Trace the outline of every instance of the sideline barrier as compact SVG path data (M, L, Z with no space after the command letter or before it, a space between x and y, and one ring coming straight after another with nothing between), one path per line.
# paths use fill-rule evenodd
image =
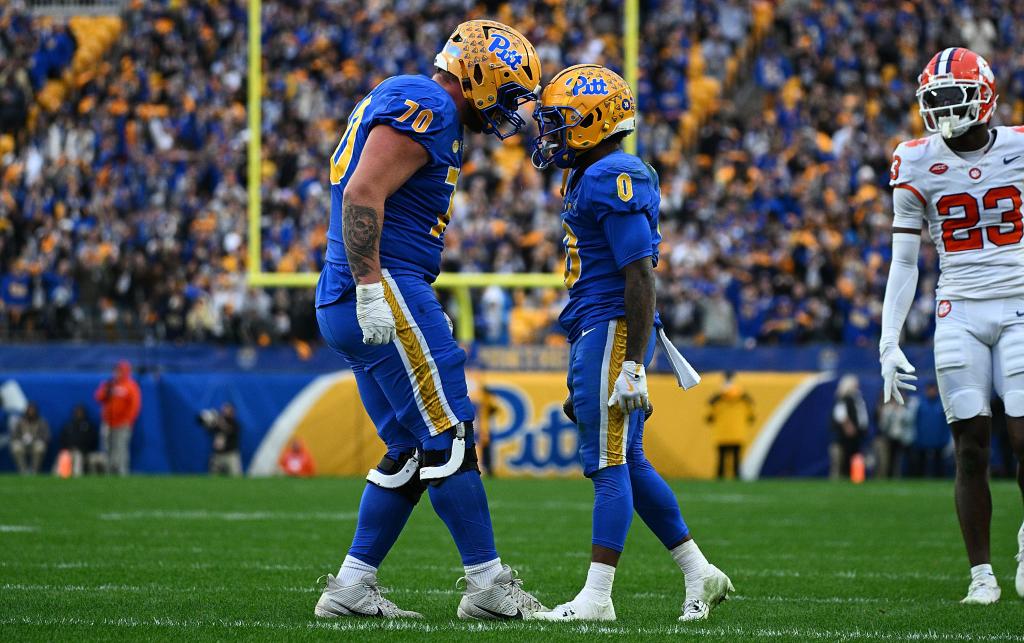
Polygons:
M229 401L235 405L242 428L241 449L246 471L253 475L274 475L279 453L293 436L303 439L313 456L319 474L362 476L384 452L362 407L350 372L342 371L320 376L297 373L145 373L137 376L144 400L132 442L132 465L134 471L148 473L205 473L211 450L211 439L195 420L199 411ZM478 412L479 442L490 441L493 474L506 477L578 475L575 429L560 412L565 393L565 375L559 372L476 372L469 376L478 408L493 409L485 418ZM746 478L786 475L823 475L826 471L834 375L812 372L794 373L741 371L736 379L754 399L755 424L745 436L742 475ZM721 387L722 373L706 371L702 384L684 393L668 374L649 375L651 396L657 410L645 429L646 450L651 461L669 477L711 477L715 474L716 452L706 418L709 398ZM106 373L30 372L0 373L0 383L15 381L29 400L37 402L53 433L46 466L51 466L59 443L59 432L76 403L86 403L91 418L98 423L98 410L92 395ZM880 384L870 375L861 378L868 404L872 405ZM7 448L0 450L0 470L13 468Z

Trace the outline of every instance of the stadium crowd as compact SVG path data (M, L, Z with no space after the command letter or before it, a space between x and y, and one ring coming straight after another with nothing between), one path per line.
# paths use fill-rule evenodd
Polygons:
M886 186L890 152L899 140L919 134L914 96L916 74L931 53L951 43L964 44L989 57L1004 95L997 121L1020 121L1024 57L1018 55L1024 32L1011 18L1024 10L1019 0L874 3L832 0L780 5L764 40L754 48L754 5L736 0L643 1L638 101L642 117L638 146L661 176L663 245L658 273L661 317L675 339L722 345L829 341L869 346L876 341L889 247L890 199ZM132 1L121 17L120 36L89 67L76 71L65 96L52 111L35 105L47 83L65 77L82 43L60 20L30 15L18 0L0 7L0 337L123 337L261 343L317 339L311 291L246 288L246 4L240 0ZM396 73L431 73L433 54L459 20L488 16L516 25L537 45L547 78L567 65L590 61L621 68L620 2L417 0L395 2L263 0L262 269L269 271L318 271L322 261L327 219L326 163L353 104L382 79ZM443 267L450 271L561 272L560 172L537 172L529 162L530 131L505 144L476 135L469 140ZM493 343L542 341L555 327L564 292L487 289L476 293L478 338ZM912 342L928 336L937 258L926 243L920 293L907 327ZM688 141L695 100L718 107ZM710 103L703 89L709 85L731 89Z

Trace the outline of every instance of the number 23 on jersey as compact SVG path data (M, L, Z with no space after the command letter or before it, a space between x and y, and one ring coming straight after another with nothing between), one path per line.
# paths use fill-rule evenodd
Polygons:
M981 219L978 198L966 192L946 195L940 198L936 204L936 210L942 220L942 239L946 252L950 253L979 250L984 247L983 234L993 245L1002 246L1017 244L1024 238L1024 223L1022 223L1022 198L1020 190L1014 186L1002 186L989 189L981 199L981 206L987 210L995 210L1008 205L1009 207L1001 212L1001 220L998 224L975 228ZM962 216L957 217L952 216L959 210Z

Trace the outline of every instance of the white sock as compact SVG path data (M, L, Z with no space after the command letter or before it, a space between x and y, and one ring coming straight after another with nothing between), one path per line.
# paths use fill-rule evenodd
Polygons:
M610 601L615 572L616 568L609 565L595 562L591 562L585 586L579 593L576 598L588 600L600 603L604 603Z
M472 581L475 586L480 587L489 587L494 584L496 577L501 574L502 568L500 557L487 562L464 567L466 577L468 581Z
M980 564L975 566L971 567L971 575L972 581L982 578L989 580L995 581L995 579L991 564Z
M376 574L377 568L366 563L347 554L338 573L338 582L343 586L350 586L359 583L367 573Z
M709 564L707 560L700 550L695 541L691 539L679 545L670 551L672 558L679 566L684 575L684 581L688 588L701 580L705 569Z

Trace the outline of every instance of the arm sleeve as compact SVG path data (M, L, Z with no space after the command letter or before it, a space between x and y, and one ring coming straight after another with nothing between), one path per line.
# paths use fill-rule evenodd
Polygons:
M883 302L880 352L884 353L886 349L897 345L905 320L913 302L918 280L918 258L921 240L919 235L899 233L893 234L892 247L892 258Z

